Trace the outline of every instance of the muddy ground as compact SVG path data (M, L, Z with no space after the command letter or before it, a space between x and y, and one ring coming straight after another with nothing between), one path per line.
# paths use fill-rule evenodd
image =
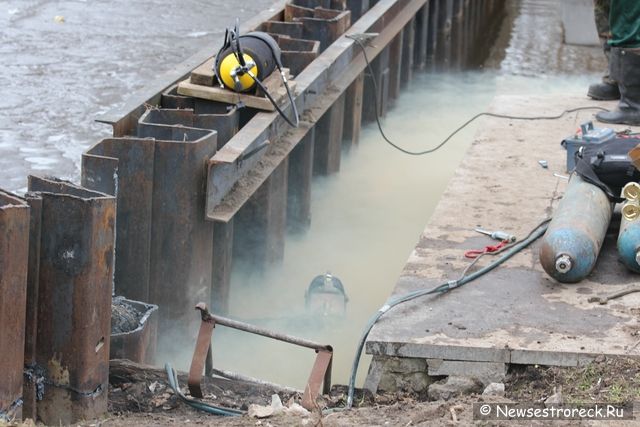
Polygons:
M610 422L581 421L490 422L473 419L472 404L478 402L532 402L540 405L552 395L559 392L565 404L618 403L640 401L640 361L622 358L610 359L602 357L589 365L576 368L545 367L539 366L512 367L505 381L505 397L474 395L459 396L447 401L429 401L427 394L383 393L374 397L358 393L355 400L357 407L347 411L339 410L345 404L346 386L334 386L330 394L318 399L318 407L310 413L282 413L259 420L246 415L239 417L220 417L196 411L181 401L168 385L164 371L156 368L140 369L140 365L124 363L112 367L108 415L101 419L80 423L79 426L157 426L190 425L221 426L348 426L356 425L375 426L526 425L610 425ZM268 405L274 392L270 389L222 379L206 378L203 385L204 401L215 405L246 410L250 404ZM285 407L301 400L299 394L278 393ZM637 420L615 421L616 426L640 425ZM179 379L183 392L187 392L185 374L180 374ZM24 425L34 425L29 421Z

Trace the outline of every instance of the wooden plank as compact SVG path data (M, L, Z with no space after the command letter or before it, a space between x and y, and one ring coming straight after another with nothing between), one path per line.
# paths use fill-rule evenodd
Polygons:
M215 78L215 74L213 69L215 60L214 56L196 68L191 72L190 77L190 82L195 85L212 86L214 85Z
M247 189L254 188L257 182L266 180L273 161L258 170L254 169L260 160L270 152L261 152L250 158L239 162L244 152L250 151L265 140L274 141L274 146L288 153L306 133L289 127L276 113L259 113L245 126L220 150L210 160L207 193L207 217L212 220L226 221L248 200ZM324 52L296 78L297 88L295 99L299 111L310 109L313 117L320 117L365 68L366 64L360 49L353 40L343 35ZM348 34L355 34L376 31L380 34L366 50L369 57L374 57L389 43L424 4L427 0L381 0L353 26L349 29ZM220 204L234 186L241 191L230 195L224 202ZM244 179L248 171L253 169L252 175L249 179ZM316 119L310 118L307 125L312 125ZM286 128L288 133L282 137ZM332 91L326 91L331 85Z
M178 94L208 100L222 102L235 105L242 104L248 107L266 111L274 111L275 108L269 99L265 96L260 96L247 93L239 93L217 86L217 79L214 78L214 86L206 86L192 83L189 79L183 81L178 84L177 91ZM279 106L289 100L281 79L280 74L276 71L266 78L263 83L265 87L274 99ZM295 88L295 80L289 80L289 85L292 92ZM285 68L283 70L290 78L289 70Z

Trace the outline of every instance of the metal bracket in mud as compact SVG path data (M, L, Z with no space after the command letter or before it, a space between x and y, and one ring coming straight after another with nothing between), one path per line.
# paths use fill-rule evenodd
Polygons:
M253 325L219 316L210 314L205 303L198 303L195 308L200 311L202 321L196 343L188 378L188 386L192 397L203 398L201 382L204 371L207 376L211 375L213 370L211 343L213 330L217 324L269 338L312 349L317 353L316 359L305 387L302 399L302 406L309 410L313 409L317 406L316 399L322 393L328 393L330 387L333 350L330 345L323 345L310 341L260 328Z

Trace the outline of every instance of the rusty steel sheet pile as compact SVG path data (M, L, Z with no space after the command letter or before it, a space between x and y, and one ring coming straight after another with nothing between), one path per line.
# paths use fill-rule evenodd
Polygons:
M24 353L26 300L27 294L27 263L29 243L29 233L30 209L24 200L8 192L0 191L0 377L0 423L22 415L22 373Z
M116 207L114 198L106 194L89 190L61 180L30 176L26 200L39 206L39 227L40 231L37 280L37 306L35 338L35 365L29 367L31 377L38 377L43 388L32 387L40 395L36 404L37 418L47 424L67 424L102 415L107 409L108 371Z

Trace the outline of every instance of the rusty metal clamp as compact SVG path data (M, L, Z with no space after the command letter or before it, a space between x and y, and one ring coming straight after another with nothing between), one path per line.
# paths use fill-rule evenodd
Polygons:
M188 377L188 385L191 396L199 398L203 397L201 386L203 372L208 376L212 374L213 369L212 356L212 334L216 324L247 332L315 350L317 355L308 380L303 393L302 406L309 410L313 409L317 406L316 400L319 395L329 392L331 381L331 371L333 351L331 345L324 345L303 339L263 329L253 325L209 313L206 304L201 302L196 305L195 309L200 311L202 321L199 331Z

